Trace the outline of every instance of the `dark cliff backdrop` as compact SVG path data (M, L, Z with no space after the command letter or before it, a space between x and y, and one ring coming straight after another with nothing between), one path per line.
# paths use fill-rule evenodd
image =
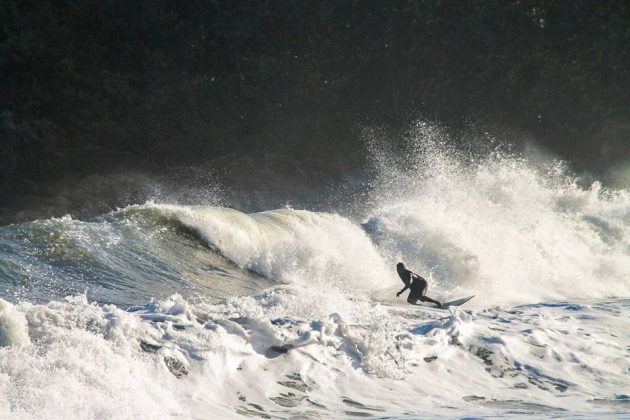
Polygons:
M518 142L527 139L568 160L576 170L604 174L607 168L622 164L630 157L630 1L551 1L517 0L495 1L347 1L268 1L0 0L0 216L4 222L41 214L17 212L38 207L53 215L100 200L100 207L114 206L141 194L132 187L126 196L115 191L125 182L121 174L133 168L136 188L149 173L163 176L173 168L211 164L243 173L265 165L312 180L309 170L324 162L338 169L360 164L361 126L378 125L392 131L404 129L414 118L425 118L455 130L472 126ZM190 173L181 178L195 179Z

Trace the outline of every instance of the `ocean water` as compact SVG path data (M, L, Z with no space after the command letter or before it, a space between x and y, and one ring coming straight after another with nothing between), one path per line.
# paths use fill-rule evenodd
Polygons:
M630 191L579 185L560 162L535 160L496 149L483 152L449 148L434 129L421 125L394 154L376 140L370 146L374 174L367 194L346 199L357 202L352 211L324 212L286 208L250 214L218 206L190 206L152 202L135 205L85 221L64 217L0 227L0 418L284 418L289 419L547 416L585 418L630 415ZM445 311L410 306L394 294L403 287L394 270L399 260L428 279L430 296L442 300L476 295L468 304Z

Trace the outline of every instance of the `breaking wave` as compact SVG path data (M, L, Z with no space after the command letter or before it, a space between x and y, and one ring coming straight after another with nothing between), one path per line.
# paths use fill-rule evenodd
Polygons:
M630 312L630 193L625 190L608 190L596 183L584 189L560 162L531 160L494 144L484 152L454 148L437 128L419 123L394 153L374 139L370 145L374 170L367 195L348 196L351 211L318 212L286 208L248 214L229 208L152 203L132 206L89 220L61 218L0 227L0 416L19 418L102 418L238 416L303 417L393 416L397 417L526 414L607 413L628 412L627 326L622 323ZM441 310L404 305L394 294L402 285L393 268L399 260L429 280L429 295L442 300L476 294L463 309Z

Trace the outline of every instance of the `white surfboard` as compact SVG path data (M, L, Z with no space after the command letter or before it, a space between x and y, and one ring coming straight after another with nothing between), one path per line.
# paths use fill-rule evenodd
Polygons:
M443 303L441 307L438 307L431 303L427 302L419 302L415 305L404 303L379 302L381 305L405 308L420 307L424 309L447 310L450 306L460 306L464 304L476 296L474 295L462 298Z

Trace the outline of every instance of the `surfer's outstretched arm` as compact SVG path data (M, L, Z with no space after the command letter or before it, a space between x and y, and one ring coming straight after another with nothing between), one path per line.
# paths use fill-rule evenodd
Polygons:
M404 288L395 295L398 297L409 288L409 286L407 283Z

